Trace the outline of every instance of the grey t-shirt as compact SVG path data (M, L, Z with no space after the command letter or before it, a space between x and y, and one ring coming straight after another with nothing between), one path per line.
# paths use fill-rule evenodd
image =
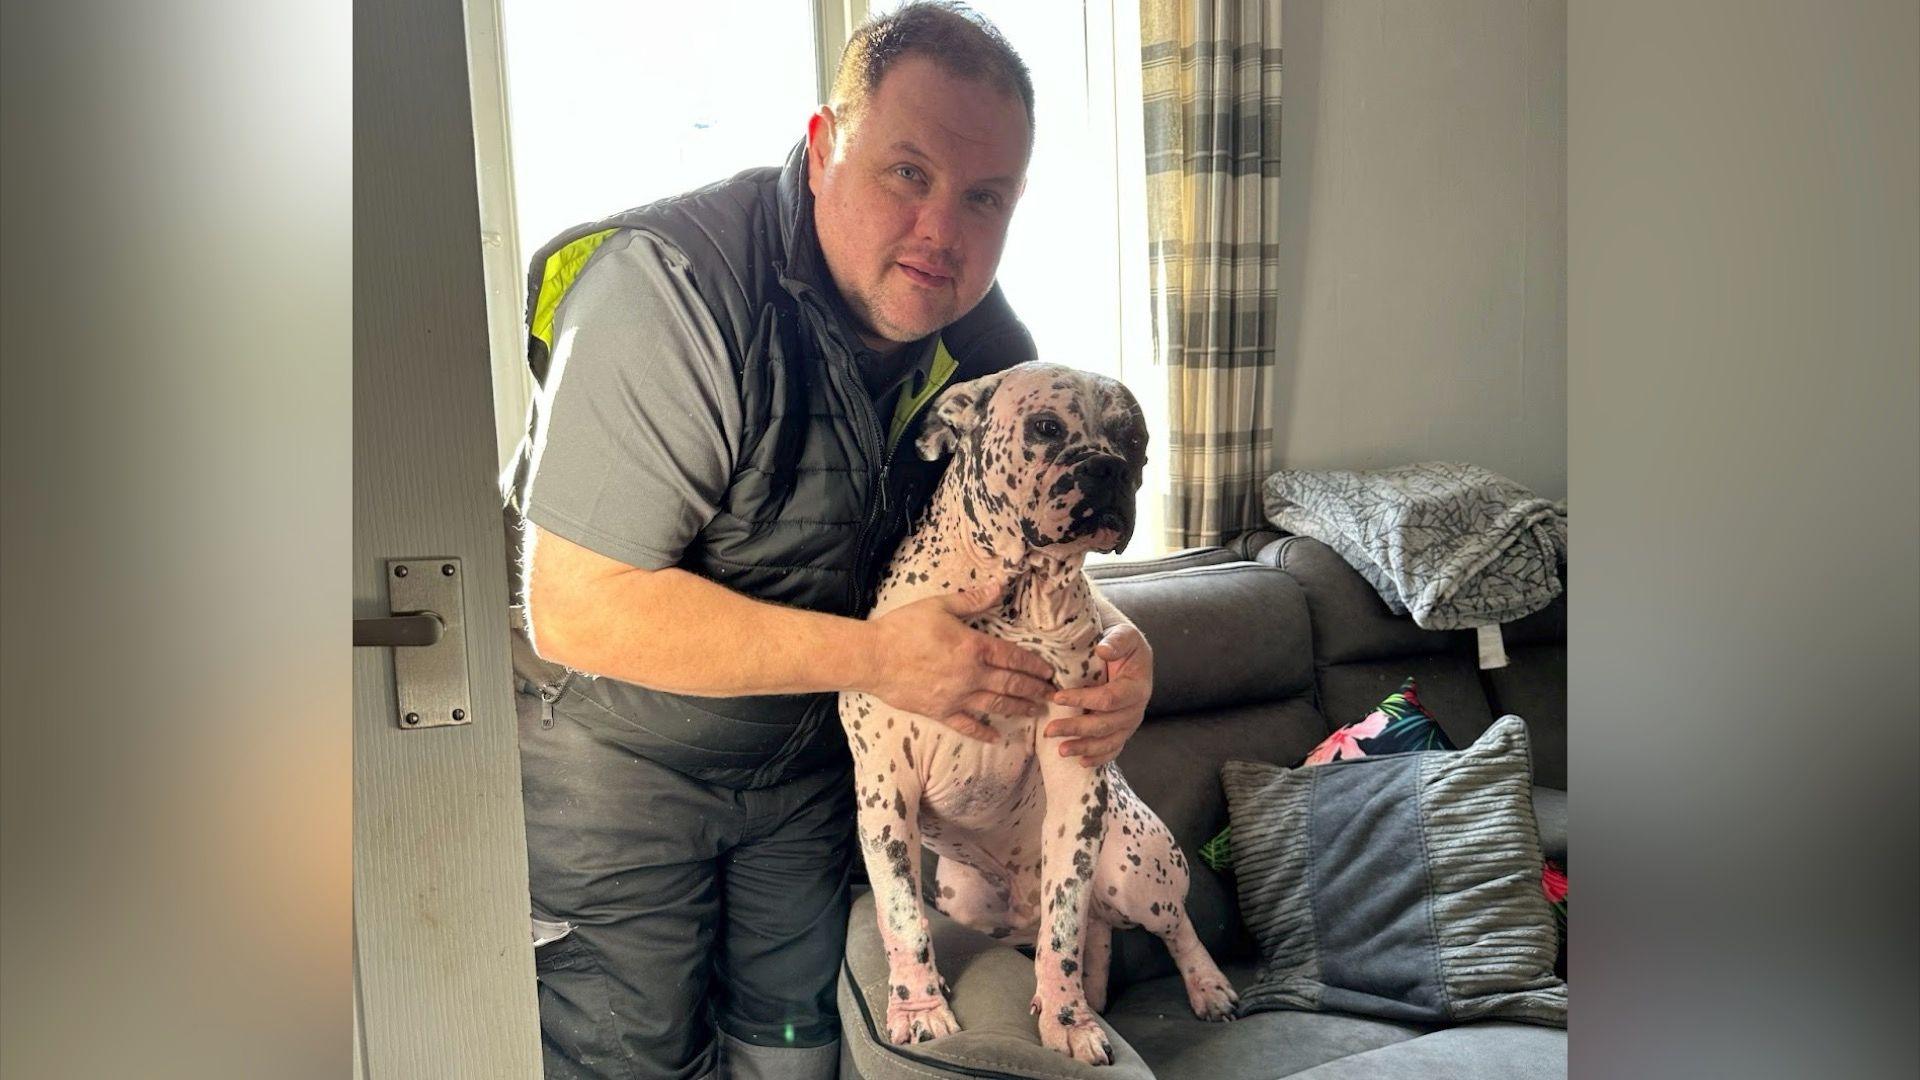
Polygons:
M557 308L550 368L542 393L528 485L526 516L544 529L605 556L643 570L674 566L692 539L712 519L730 483L741 447L741 404L725 340L692 283L685 258L645 233L624 229L607 238Z
M525 516L557 536L628 565L647 570L672 567L722 503L742 448L741 402L725 340L691 280L684 256L645 233L624 229L607 238L556 310L553 353L539 408ZM862 350L861 367L883 431L889 428L893 403L914 373L930 367L932 341L886 360Z

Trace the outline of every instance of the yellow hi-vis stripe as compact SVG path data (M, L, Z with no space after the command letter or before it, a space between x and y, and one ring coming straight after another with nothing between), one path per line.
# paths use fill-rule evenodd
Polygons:
M553 324L559 303L580 273L589 257L617 229L608 229L584 236L564 246L549 256L543 269L541 286L530 328L530 334L545 343L550 354L553 349Z
M903 394L898 403L892 421L888 444L889 455L893 451L904 432L920 409L945 386L957 369L957 363L947 349L943 339L936 341L935 357L926 382L919 392L911 396Z

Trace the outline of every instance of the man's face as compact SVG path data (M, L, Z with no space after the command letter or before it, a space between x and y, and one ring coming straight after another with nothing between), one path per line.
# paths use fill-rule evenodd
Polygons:
M950 76L931 59L911 55L892 66L850 129L823 107L809 127L809 184L815 199L815 227L832 279L860 322L863 339L882 351L925 337L964 316L983 298L994 280L1012 212L1023 187L1029 140L1027 116L1019 99L983 81Z

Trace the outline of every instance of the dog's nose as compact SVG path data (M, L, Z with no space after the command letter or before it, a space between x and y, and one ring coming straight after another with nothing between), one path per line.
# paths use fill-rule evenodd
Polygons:
M1093 482L1097 486L1110 487L1117 486L1125 474L1125 464L1120 458L1109 455L1101 455L1090 459L1081 466L1079 471L1085 480Z

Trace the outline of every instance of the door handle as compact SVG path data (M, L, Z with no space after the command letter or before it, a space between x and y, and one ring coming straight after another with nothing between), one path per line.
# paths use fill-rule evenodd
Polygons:
M407 730L464 725L472 721L466 654L462 566L459 558L387 559L386 573L388 617L354 618L354 646L393 647L395 725Z
M420 647L436 645L440 640L445 625L437 613L423 612L416 614L399 615L380 618L355 619L353 644L357 647Z

